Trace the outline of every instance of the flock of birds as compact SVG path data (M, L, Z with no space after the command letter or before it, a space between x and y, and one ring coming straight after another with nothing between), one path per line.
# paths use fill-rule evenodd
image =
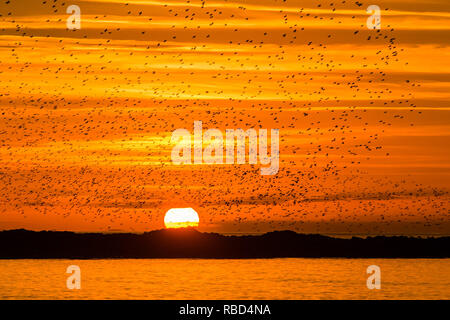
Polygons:
M217 2L189 0L154 4L81 2L81 30L65 29L67 1L46 0L25 5L25 1L3 0L0 9L0 110L1 114L0 141L2 168L0 172L0 215L7 216L14 211L33 221L33 214L82 218L85 226L99 226L103 230L144 230L160 221L165 209L175 205L193 206L200 213L201 223L215 230L253 231L257 232L284 228L322 232L381 233L396 224L406 232L417 224L435 226L445 221L448 202L439 200L445 193L431 186L369 170L371 161L388 161L390 155L382 146L383 134L397 125L414 127L412 120L420 116L421 111L415 109L413 90L421 85L410 79L404 79L401 88L389 86L390 74L385 70L393 66L407 68L393 28L388 25L379 30L367 30L365 4L355 1L316 1L314 7L298 8L296 1L265 1L263 5L222 1ZM280 128L280 172L274 176L259 176L259 165L172 166L170 162L170 135L177 127L192 130L194 120L202 120L205 128ZM339 14L344 10L356 13ZM325 24L329 28L314 28ZM352 49L341 49L350 44Z

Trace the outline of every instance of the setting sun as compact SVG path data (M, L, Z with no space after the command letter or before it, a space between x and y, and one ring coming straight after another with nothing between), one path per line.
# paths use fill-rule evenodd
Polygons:
M197 213L194 209L190 208L173 208L169 210L165 215L164 222L166 228L177 228L194 227L198 227L199 221L199 217Z

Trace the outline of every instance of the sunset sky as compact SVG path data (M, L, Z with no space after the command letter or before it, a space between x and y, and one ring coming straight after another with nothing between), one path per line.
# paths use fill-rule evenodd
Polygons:
M226 233L255 233L281 229L328 234L448 234L450 229L450 2L444 0L428 1L385 0L362 4L352 1L295 1L267 0L235 1L134 1L104 0L71 2L10 0L0 2L0 229L13 229L127 232L139 232L164 228L164 213L171 208L192 207L199 213L199 230ZM171 159L171 133L182 127L193 133L193 121L202 121L204 129L280 129L280 171L274 176L260 176L260 165L173 165ZM371 3L381 7L381 30L368 30L366 9ZM81 30L68 30L66 8L73 4L81 8Z

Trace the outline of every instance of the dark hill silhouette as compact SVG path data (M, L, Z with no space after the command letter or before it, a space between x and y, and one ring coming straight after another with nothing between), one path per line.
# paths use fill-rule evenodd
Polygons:
M0 231L0 258L64 258L77 259L106 258L256 258L301 257L390 258L450 258L450 237L431 238L395 237L386 237L382 236L363 238L342 239L319 235L300 234L290 231L276 231L261 235L243 236L227 236L214 233L202 233L194 229L160 230L139 234L124 233L120 234L84 233L44 231L38 232L22 230Z

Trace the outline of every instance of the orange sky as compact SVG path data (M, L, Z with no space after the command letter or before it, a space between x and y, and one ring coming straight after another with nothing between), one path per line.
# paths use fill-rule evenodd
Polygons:
M287 228L303 232L370 234L449 234L450 118L449 82L450 78L450 2L441 0L431 3L397 0L376 2L382 10L380 31L366 29L366 4L359 6L353 2L291 1L124 1L108 0L61 2L12 0L0 3L0 191L0 229L18 228L87 231L140 231L162 228L164 213L171 207L187 206L196 209L200 216L200 230L223 232L257 232ZM260 176L259 165L172 165L170 157L172 131L181 127L192 131L195 120L202 120L204 129L280 128L280 170L276 176ZM81 30L66 30L66 8L70 3L81 7Z

